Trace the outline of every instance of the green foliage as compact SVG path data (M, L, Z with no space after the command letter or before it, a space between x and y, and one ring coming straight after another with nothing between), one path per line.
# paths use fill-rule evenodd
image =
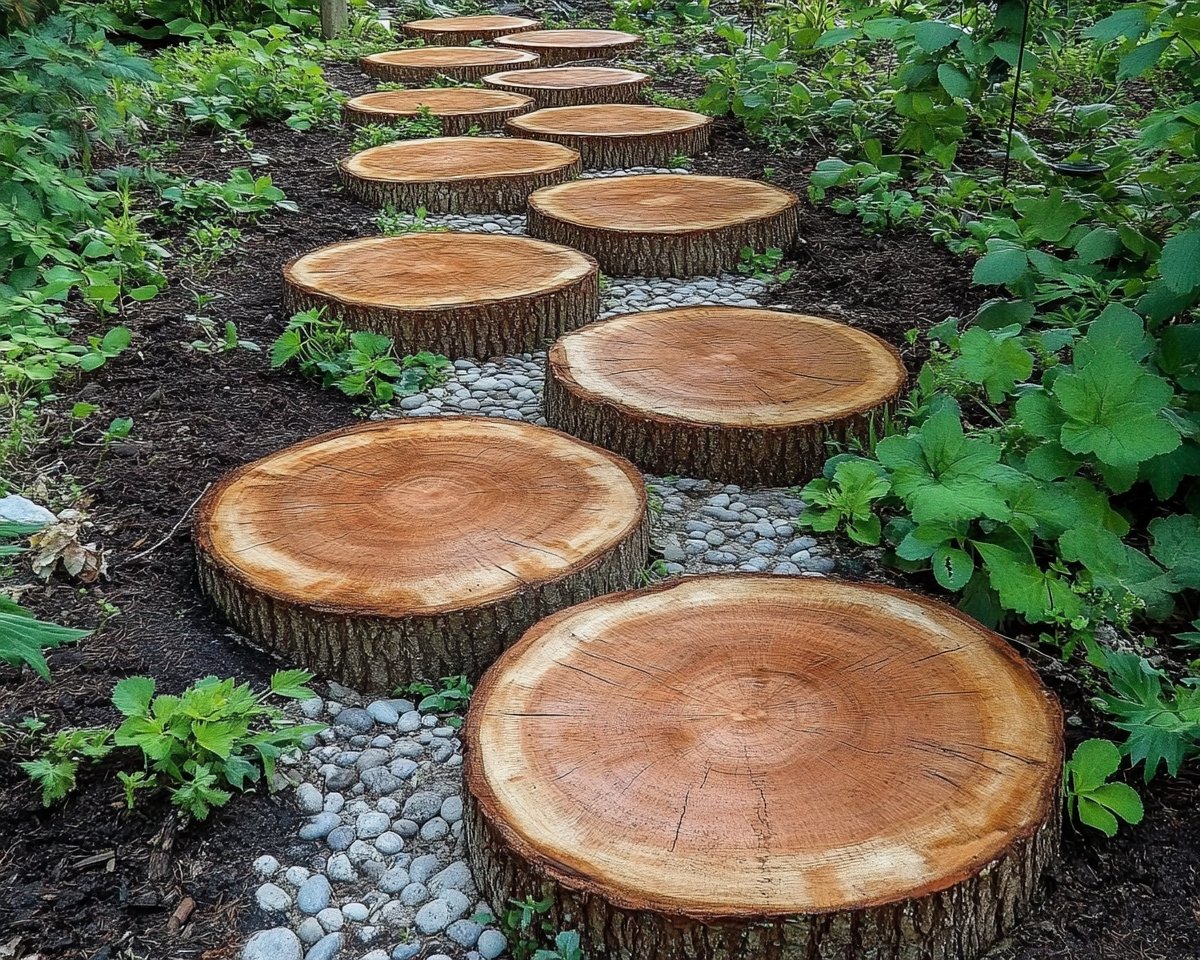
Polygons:
M448 726L461 727L462 721L461 712L465 710L474 688L465 675L457 675L440 678L438 687L424 681L415 682L399 689L397 693L413 694L422 697L417 705L418 710L425 712L431 711L441 714L451 714L446 720Z
M875 503L890 492L891 485L880 465L868 459L844 455L832 458L825 465L823 477L811 481L800 494L807 507L800 519L800 524L817 532L830 532L841 528L855 542L866 545L874 545L880 543L881 527L879 518L874 512Z
M448 232L448 227L432 224L427 221L428 213L425 207L420 207L412 214L400 211L393 205L388 205L375 217L375 224L380 233L391 236L401 235L409 233Z
M767 283L786 283L794 273L793 268L780 269L784 259L783 251L778 248L769 248L759 253L747 246L740 250L740 259L737 268L739 273L750 276Z
M373 147L408 139L434 138L442 135L442 126L440 118L432 114L429 107L422 105L416 117L402 117L390 124L365 124L356 128L355 135L350 148L353 153Z
M1081 823L1098 830L1111 838L1118 831L1118 818L1133 826L1140 823L1144 814L1142 802L1135 790L1125 784L1107 782L1120 766L1121 753L1110 740L1092 739L1083 742L1075 750L1064 769L1064 790L1069 810Z
M206 38L211 34L229 29L248 29L275 25L288 26L300 30L311 29L319 23L314 0L108 0L108 6L123 31L146 39L157 40L165 37Z

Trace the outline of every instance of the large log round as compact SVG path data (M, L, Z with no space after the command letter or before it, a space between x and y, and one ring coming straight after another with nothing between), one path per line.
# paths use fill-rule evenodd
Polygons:
M388 690L411 681L464 673L474 678L528 626L557 609L634 583L646 559L648 528L644 482L635 469L615 456L543 427L483 418L435 418L374 422L307 440L230 473L207 493L198 507L195 531L201 585L240 633L290 661L360 689Z
M775 247L787 252L794 246L798 230L798 200L793 193L766 184L737 178L680 174L667 174L592 179L545 188L529 195L527 229L530 235L581 249L596 258L606 274L676 277L716 274L737 267L743 248L761 251Z
M440 75L464 82L478 82L485 76L499 70L518 70L537 66L539 62L537 55L522 50L472 47L429 46L384 52L365 56L360 59L360 66L364 73L381 80L400 83L423 84Z
M388 204L409 212L421 206L431 212L472 213L523 213L530 193L544 186L562 183L579 175L583 167L578 153L561 145L537 141L488 137L444 137L394 142L371 148L339 161L339 169L348 194L378 207Z
M579 931L585 957L611 960L972 960L1012 928L1037 894L1039 877L1057 850L1063 748L1061 710L1034 673L1003 640L949 606L885 587L814 579L735 575L690 578L586 603L538 623L489 670L472 699L465 733L468 851L480 889L492 904L547 898L546 928Z
M590 104L639 103L642 99L651 79L646 74L624 69L600 67L561 67L557 68L506 71L490 74L482 79L485 86L527 95L533 98L538 109Z
M401 120L418 117L426 110L440 121L445 136L464 136L474 128L483 131L494 131L503 128L505 122L531 110L533 106L532 99L524 95L498 90L463 87L444 87L423 89L376 91L353 98L342 105L345 122L355 125L376 124L394 124Z
M404 23L401 28L405 34L434 45L465 46L476 41L489 42L503 36L536 29L541 25L540 21L530 18L494 15L470 15L417 20Z
M599 272L594 260L574 250L524 237L467 233L417 233L391 237L369 237L329 245L295 259L284 266L285 306L292 312L322 307L354 328L387 334L403 354L429 350L454 358L480 358L524 352L596 318L599 308Z
M907 374L896 350L871 334L828 319L770 310L713 306L627 314L567 334L555 343L549 353L544 398L547 423L625 456L650 473L715 479L735 484L783 486L804 482L819 473L827 457L829 441L870 440L872 425L901 398Z
M609 104L542 109L508 120L507 129L511 135L559 143L578 151L586 168L623 168L641 166L661 167L669 165L681 156L690 157L703 152L707 147L713 122L711 118L691 111L645 105Z
M525 30L514 35L501 37L495 40L496 47L523 50L539 55L542 65L550 67L581 60L608 59L631 50L642 43L639 36L621 31L601 29Z

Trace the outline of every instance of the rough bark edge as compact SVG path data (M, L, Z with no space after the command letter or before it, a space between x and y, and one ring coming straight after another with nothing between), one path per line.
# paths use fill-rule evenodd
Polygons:
M486 87L522 94L533 98L536 109L570 106L629 103L634 104L643 102L645 93L650 84L649 77L603 85L583 85L575 87L558 88L511 84L495 79L495 73L482 79Z
M421 207L432 213L524 213L529 194L538 189L563 183L578 177L584 167L577 154L573 160L552 169L526 174L506 174L450 181L401 181L363 178L348 170L346 160L339 161L338 167L343 186L349 196L378 208L392 203L397 209L411 211Z
M513 35L542 28L541 21L535 21L531 25L512 28L481 28L451 31L415 27L406 23L400 27L406 37L423 40L429 46L468 46L471 42L478 41L489 43L503 36Z
M481 112L454 114L433 114L441 121L442 136L454 137L467 135L473 126L484 132L503 130L507 121L533 110L535 105L530 97L528 102L510 107L495 108ZM343 121L350 126L363 126L371 124L388 125L403 119L412 119L416 113L384 112L359 110L347 102L343 107Z
M614 276L688 277L712 275L737 268L743 246L759 251L774 247L788 253L794 247L799 229L798 202L794 199L780 212L723 227L677 234L580 226L546 213L537 206L536 197L529 197L526 229L529 236L569 246L593 256L607 275Z
M526 352L569 331L594 321L599 313L599 269L593 260L589 272L577 280L538 293L491 302L436 309L412 310L351 303L296 283L289 276L294 259L284 267L284 307L288 314L323 307L355 328L390 335L400 353L414 353L427 349L452 358L483 358Z
M947 877L942 888L895 903L810 914L688 914L653 904L651 892L643 902L606 887L544 856L495 815L496 800L484 776L476 742L482 709L503 668L496 666L477 687L464 733L464 800L468 858L477 886L491 904L527 897L552 900L546 916L551 928L578 930L586 956L627 960L898 960L973 960L1016 926L1036 898L1042 873L1056 860L1061 830L1061 763L1055 764L1042 792L1036 823L990 860L958 876ZM1064 756L1062 708L1022 657L1000 637L991 634L993 646L1027 675L1047 704L1055 737L1054 755ZM978 630L983 628L958 610L930 598L920 599ZM889 595L912 596L905 591L877 584L857 584ZM632 592L640 594L670 589L678 579ZM716 574L720 578L762 577L754 574Z
M507 134L517 137L557 143L571 148L580 153L583 166L592 169L618 169L641 166L667 167L677 155L695 156L707 150L711 133L712 119L706 117L706 122L696 127L684 130L645 134L625 133L579 135L532 130L510 120L505 125Z
M497 42L499 47L505 49L514 49L536 54L540 58L542 67L553 67L566 65L577 61L592 60L611 60L632 50L641 45L641 38L630 41L622 41L599 45L571 46L523 46L519 41L511 43Z
M439 76L445 76L467 83L481 82L484 77L502 70L509 71L535 68L542 65L538 57L533 54L533 59L508 63L475 64L411 65L395 64L371 60L367 57L360 58L360 68L362 72L378 80L406 84L423 84ZM529 51L515 51L525 53Z

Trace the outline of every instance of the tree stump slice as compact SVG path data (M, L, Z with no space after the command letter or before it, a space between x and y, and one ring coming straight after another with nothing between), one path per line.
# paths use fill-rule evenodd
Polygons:
M525 30L511 36L502 36L495 40L496 47L523 50L539 55L543 66L550 67L581 60L608 59L631 50L642 43L640 36L621 31L601 29Z
M294 259L284 267L285 307L290 313L320 307L343 319L353 328L387 334L402 354L430 350L454 358L483 358L529 351L565 332L595 320L599 310L599 271L594 260L574 250L519 236L464 233L415 233L392 237L369 237L329 245Z
M484 86L527 95L533 98L538 109L592 104L637 103L642 100L650 79L648 75L625 69L598 67L562 67L549 69L535 69L498 72L483 77Z
M293 662L359 689L384 690L419 679L464 673L475 678L528 626L557 609L635 583L649 548L644 480L631 465L609 453L547 428L486 418L457 417L381 421L318 436L231 472L205 495L196 512L195 533L201 586L241 634Z
M713 120L709 117L690 111L644 105L606 104L543 109L507 121L507 131L515 136L559 143L579 152L584 166L590 168L624 168L642 166L662 167L671 164L677 156L695 156L707 148Z
M803 482L820 473L831 441L868 440L873 419L891 409L902 396L907 374L896 350L871 334L828 319L770 310L718 306L674 309L621 315L560 337L549 352L544 396L545 417L550 425L623 455L651 474L709 478L742 485L785 486Z
M440 121L445 136L464 136L474 127L484 131L502 130L505 122L531 110L534 101L526 96L506 91L460 87L423 89L378 91L356 97L343 104L343 116L346 122L354 125L377 124L393 124L400 120L420 116L424 107Z
M530 193L547 185L559 184L578 176L583 167L578 153L562 145L529 140L488 137L442 137L401 141L370 148L338 162L346 192L357 199L376 206L390 204L409 212L421 206L431 212L466 213L523 213Z
M424 84L440 75L464 82L477 82L487 75L499 70L517 70L537 66L539 62L537 55L525 51L478 47L427 46L373 54L360 58L360 66L363 72L377 79L397 83Z
M665 174L591 179L544 188L528 196L527 230L530 235L577 248L596 258L604 272L612 276L684 277L717 274L736 267L745 246L759 252L772 247L790 251L798 233L798 200L793 193L759 182L728 177L681 174Z
M678 580L565 609L533 627L488 671L471 701L465 735L468 854L480 892L493 904L548 897L547 929L578 930L586 957L647 960L970 960L1012 928L1036 894L1040 875L1057 851L1063 747L1061 710L1034 673L1004 641L951 607L885 586L774 576L716 575Z
M433 45L464 46L476 41L490 42L500 37L539 28L542 23L538 20L521 17L493 15L471 15L417 20L402 24L402 31L407 35Z

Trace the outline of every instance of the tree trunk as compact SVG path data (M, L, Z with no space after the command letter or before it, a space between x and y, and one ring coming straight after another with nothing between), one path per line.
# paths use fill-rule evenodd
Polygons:
M538 55L543 66L551 67L582 60L609 59L638 47L642 42L640 37L622 31L593 29L573 30L542 30L524 31L512 36L501 37L495 40L496 46L529 51Z
M563 67L551 69L517 70L494 73L482 78L485 86L527 95L533 98L538 109L592 104L637 103L642 101L650 79L648 75L629 70L599 67Z
M501 50L492 48L435 46L405 49L369 55L360 58L360 67L364 73L379 80L409 84L424 84L440 76L468 83L481 81L483 77L499 70L518 70L538 66L539 60L535 54L517 50Z
M731 307L698 307L622 315L560 337L550 350L543 398L545 417L552 426L621 454L653 474L709 478L739 485L783 486L801 483L820 473L832 442L870 441L871 430L902 396L906 378L904 365L893 347L863 331L825 319L776 311Z
M410 37L423 40L430 45L466 46L475 41L491 42L500 37L539 28L541 24L538 20L521 17L490 15L475 15L471 16L448 17L411 21L402 25L403 33Z
M532 627L487 673L472 698L465 735L467 849L480 890L491 903L547 898L546 928L579 931L585 957L608 960L973 960L1011 930L1036 896L1040 876L1057 852L1063 751L1061 710L1030 668L1003 640L946 605L890 588L813 579L729 575L687 578L565 609Z
M392 237L370 237L326 246L289 262L284 269L286 310L293 312L322 307L354 328L390 335L401 355L429 350L454 358L484 358L527 351L595 319L599 310L599 274L596 262L576 251L523 237L461 233L415 233Z
M343 120L352 125L378 124L387 125L420 116L424 109L439 119L444 137L466 136L473 128L489 132L503 129L505 122L531 110L533 106L533 99L519 94L496 90L448 87L419 90L378 91L353 98L343 105Z
M348 195L377 207L392 203L397 209L412 212L421 206L430 212L467 213L524 213L529 194L542 187L562 183L578 176L583 168L578 153L560 145L507 138L445 137L400 141L368 149L339 161L339 171Z
M642 105L615 104L543 109L509 120L507 130L511 135L559 143L579 152L585 168L594 169L671 166L681 157L692 157L707 149L713 120L709 117L689 111Z
M648 550L648 516L643 478L627 462L558 432L511 421L466 417L399 420L369 423L311 439L232 472L203 497L194 527L201 586L241 634L289 660L358 689L387 690L414 680L463 673L474 679L525 629L556 609L635 584Z
M321 35L323 39L330 40L335 38L344 31L348 23L348 13L346 0L320 0Z

